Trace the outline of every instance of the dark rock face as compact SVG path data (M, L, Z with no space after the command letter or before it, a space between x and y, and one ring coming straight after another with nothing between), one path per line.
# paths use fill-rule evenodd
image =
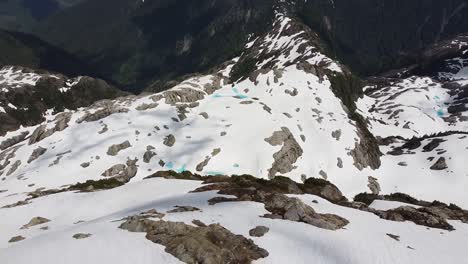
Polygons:
M89 77L85 77L70 79L60 74L53 74L48 72L21 67L4 66L0 70L7 71L13 71L18 75L17 79L27 78L27 74L35 74L40 78L34 86L25 83L17 84L0 84L0 105L6 112L0 112L0 135L4 135L6 132L15 130L21 126L31 126L36 125L44 121L44 115L47 110L52 109L56 113L63 111L66 109L75 110L80 107L84 107L102 99L113 98L125 94L101 80ZM0 79L4 78L0 74Z
M250 263L254 260L267 257L269 252L255 245L253 241L240 235L236 235L218 224L214 224L207 226L191 226L179 222L153 221L136 216L134 216L125 221L120 227L131 232L146 232L146 239L162 245L166 247L166 251L180 260L186 263Z
M362 193L356 196L353 203L343 203L343 205L373 213L384 219L394 221L410 221L416 224L440 229L453 230L453 226L448 223L448 220L457 220L468 224L468 211L461 208L453 204L448 205L444 203L437 201L430 202L416 199L406 194L400 193L396 193L389 195L382 195ZM375 210L367 206L376 200L396 201L399 202L406 203L409 205L385 211Z
M401 207L383 212L379 212L378 214L381 218L394 221L411 221L419 225L449 230L453 230L454 228L444 218L437 214L433 214L424 208L417 209L413 207L408 206Z
M430 168L432 170L444 170L448 168L447 164L446 163L446 159L444 157L440 157Z

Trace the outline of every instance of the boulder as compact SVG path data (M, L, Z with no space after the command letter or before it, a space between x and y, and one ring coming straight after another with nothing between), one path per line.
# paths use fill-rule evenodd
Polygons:
M269 252L259 247L251 240L246 238L241 235L236 235L225 228L218 224L214 224L207 226L192 226L181 222L153 221L133 216L120 225L120 228L133 232L146 232L146 238L153 242L164 246L166 252L174 256L183 262L188 263L250 263L255 260L267 257Z
M258 226L250 230L249 231L249 235L253 237L262 237L267 233L269 232L269 228L264 226Z
M117 156L120 151L131 147L131 145L129 141L127 140L122 143L113 145L108 148L107 155L113 156Z

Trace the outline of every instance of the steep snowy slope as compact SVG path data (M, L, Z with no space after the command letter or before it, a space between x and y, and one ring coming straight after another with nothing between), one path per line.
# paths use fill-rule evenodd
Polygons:
M310 177L321 177L332 180L350 196L365 190L368 175L361 173L359 169L365 166L356 156L361 155L356 148L360 140L355 123L348 118L346 108L331 90L331 83L326 73L333 75L343 74L340 66L326 57L304 37L312 32L294 31L295 23L288 18L279 15L274 32L252 42L246 53L254 52L268 58L258 62L258 69L247 78L234 83L228 81L232 66L238 67L245 57L227 63L227 67L211 75L191 77L164 93L147 96L127 97L112 101L103 101L78 111L66 112L51 118L49 123L35 128L29 140L9 150L16 156L9 158L10 165L4 166L3 171L7 176L2 188L19 192L30 191L38 187L56 188L62 185L90 179L99 179L105 171L114 165L124 163L129 159L137 159L138 171L134 180L147 176L149 170L167 169L196 171L205 175L224 174L249 174L265 178L284 175L300 181ZM39 148L48 150L34 162L27 162L33 152ZM50 129L55 130L59 126L66 129L49 134ZM261 67L274 61L275 68ZM91 163L85 169L79 166L83 163ZM110 154L112 148L123 149ZM266 56L280 52L280 56ZM18 130L5 140L22 131Z
M26 263L36 259L54 263L134 262L139 263L308 263L312 260L321 263L467 263L464 248L468 233L468 212L459 207L468 208L466 152L468 140L463 131L468 129L463 122L464 111L457 107L456 122L450 107L461 105L464 66L437 79L434 75L378 79L369 83L359 101L361 84L346 67L328 57L319 36L282 9L278 9L272 29L265 35L252 35L242 54L207 73L191 75L165 92L99 101L87 107L48 114L44 123L9 132L1 138L0 144L8 145L0 154L0 259L10 263ZM458 82L456 93L447 93L444 84ZM50 254L49 248L57 249L61 254ZM254 175L231 177L222 175ZM439 135L424 135L445 132Z
M467 36L461 35L454 39L435 44L424 52L421 65L414 65L398 72L389 77L378 77L370 80L370 85L364 88L366 95L357 103L361 113L367 118L371 132L380 139L382 152L386 154L382 159L382 169L377 173L382 188L386 193L399 191L409 193L425 199L436 199L456 202L466 206L467 202L466 190L468 173L468 166L465 161L468 154L468 85L468 67L466 63L468 47Z

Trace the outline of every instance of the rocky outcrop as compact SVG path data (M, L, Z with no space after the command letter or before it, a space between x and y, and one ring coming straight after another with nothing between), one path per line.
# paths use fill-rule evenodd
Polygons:
M169 147L175 146L174 145L176 141L176 138L174 137L175 136L171 134L167 136L164 139L163 144Z
M16 160L11 166L9 170L7 171L6 176L9 176L13 174L19 167L22 163L21 160Z
M36 128L32 134L29 139L29 145L31 145L41 141L46 138L57 132L65 130L68 126L69 121L70 122L72 114L71 112L64 112L57 115L54 120L55 124L55 126L51 128L46 128L49 127L45 124L41 125Z
M367 185L373 194L377 195L379 194L381 190L380 185L377 178L370 176L368 178L368 185Z
M119 226L120 228L133 232L145 232L147 239L155 243L165 246L165 251L174 256L183 262L188 263L250 263L254 260L267 257L269 252L255 245L253 241L240 235L236 235L225 228L218 224L214 224L207 226L193 226L178 222L157 221L153 221L137 216L132 216Z
M21 142L24 141L29 134L29 131L25 131L20 134L6 139L0 143L0 150L4 150Z
M353 203L343 203L343 205L373 213L384 219L394 221L410 221L416 224L440 229L453 230L453 226L449 224L448 220L459 221L464 223L468 223L468 211L461 208L453 204L448 205L444 203L437 201L430 202L416 199L406 194L400 193L396 193L388 195L380 195L363 193L356 196ZM408 204L408 205L385 211L373 209L367 206L377 200L394 201Z
M101 80L88 77L69 78L61 74L15 66L6 66L0 69L0 82L2 82L0 92L0 107L7 110L0 112L0 135L4 135L6 132L15 130L22 126L26 127L30 126L34 126L46 121L45 116L47 111L52 110L54 114L65 111L66 109L75 110L81 107L86 107L99 100L109 98L114 98L125 93L120 91ZM14 80L3 82L3 74L8 78L14 76Z
M49 222L50 222L50 220L46 218L42 217L33 217L29 222L29 223L22 226L21 229L27 229L34 226L43 224Z
M126 149L131 147L131 145L129 141L128 140L119 144L115 144L109 147L107 153L107 155L112 156L117 156L119 152Z
M409 206L403 206L398 208L386 211L382 211L375 213L382 218L387 220L403 222L404 221L410 221L416 224L430 227L443 229L450 230L454 230L453 226L448 223L444 218L437 214L434 214L424 208L416 208Z
M72 236L73 238L78 240L83 239L84 239L88 238L92 236L92 234L86 233L78 233L76 234L75 234Z
M289 178L278 176L271 180L260 179L249 175L234 176L230 177L221 175L215 176L202 176L186 171L179 173L172 171L159 171L151 175L144 179L155 178L175 179L203 181L204 185L193 192L200 192L218 190L220 194L233 195L242 200L247 200L254 201L256 198L256 193L260 191L266 193L299 194L310 194L319 196L334 203L339 203L347 201L339 189L334 185L328 181L323 179L309 178L302 184L295 182Z
M88 122L92 122L100 120L105 118L113 114L122 113L126 113L130 110L129 109L116 106L111 103L109 103L109 104L103 107L103 108L91 113L89 112L88 112L76 121L77 123Z
M13 237L7 242L11 243L18 242L23 240L26 239L25 237L21 236L15 236Z
M271 137L264 140L273 146L278 146L282 145L281 149L273 155L274 161L272 165L271 169L269 169L269 178L271 179L275 177L278 173L284 174L290 172L295 168L294 165L298 158L302 156L303 150L290 131L287 127L282 127L280 131L275 131Z
M107 177L113 178L121 182L125 183L129 181L134 177L135 177L138 171L138 169L137 165L138 159L133 159L135 160L128 159L126 163L127 164L117 164L108 169L104 172L103 171L102 176Z
M441 157L429 168L432 170L444 170L448 168L445 157Z
M34 149L27 162L27 163L31 163L32 162L44 154L48 150L45 148L39 147L35 149Z
M157 155L153 150L155 149L155 148L151 146L147 146L147 149L143 156L143 162L147 163L151 163L150 162L153 157Z
M349 223L349 221L339 216L331 214L319 214L315 212L313 208L305 204L297 198L290 198L282 194L273 194L268 196L264 199L265 209L273 213L265 215L264 217L275 219L281 219L298 222L303 222L320 228L332 230L340 229Z
M156 108L159 104L157 103L144 103L136 107L136 110L141 111L145 111L147 110Z
M169 213L176 213L189 212L200 211L200 209L192 206L175 206L175 209L173 209L166 212Z
M181 88L179 89L171 90L164 92L164 96L166 104L174 105L178 103L191 103L196 102L203 99L205 95L206 94L202 91L189 88Z

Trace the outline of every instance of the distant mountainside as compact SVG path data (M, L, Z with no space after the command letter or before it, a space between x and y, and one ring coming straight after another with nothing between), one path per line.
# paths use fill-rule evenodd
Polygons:
M5 31L0 29L0 66L9 65L13 65L58 72L71 76L84 75L94 75L93 72L88 65L62 49L55 47L45 42L34 36L24 33Z
M39 28L38 34L55 45L63 48L96 66L100 72L122 86L135 90L141 90L157 81L165 81L189 73L206 70L231 58L241 51L250 33L263 31L272 18L271 1L264 0L256 1L235 0L221 1L196 1L192 0L150 1L103 0L85 2L51 17Z
M30 32L41 21L54 13L84 1L82 0L0 0L0 29L13 30L13 31Z
M272 8L275 1L269 0L253 1L163 0L144 1L122 0L88 1L65 10L45 20L39 27L37 34L48 41L95 65L100 73L124 87L138 91L149 85L162 89L161 82L179 77L187 73L204 71L236 55L247 41L249 34L260 34L266 29L265 25L274 19ZM465 32L468 27L468 6L464 0L439 1L369 0L352 1L346 0L310 0L306 1L288 1L284 8L291 10L293 14L318 33L329 46L328 55L349 65L353 71L363 76L373 75L418 60L418 51L437 41Z

